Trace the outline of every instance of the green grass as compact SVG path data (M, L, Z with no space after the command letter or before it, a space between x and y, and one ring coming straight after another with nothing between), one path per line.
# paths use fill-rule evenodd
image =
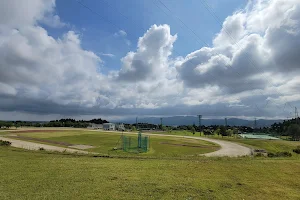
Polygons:
M224 137L216 135L211 135L213 136L207 136L205 137L216 139L225 140L235 142L252 148L263 149L267 150L269 152L274 152L272 153L283 151L288 151L292 153L293 149L294 149L298 146L300 146L300 141L296 141L278 140L274 140L254 139L247 139L231 137ZM176 135L187 135L191 136L193 134L186 131L172 131L171 134ZM293 155L294 156L298 156L300 159L300 155L294 154ZM171 133L165 132L162 133L165 134L169 134ZM199 136L199 133L196 133L195 136Z
M293 149L300 145L300 141L294 141L278 140L274 140L254 139L246 139L230 137L223 137L214 136L213 138L225 140L234 142L239 143L243 145L248 146L252 148L259 149L264 149L269 152L273 152L273 153L286 151L290 152L295 156L300 158L300 155L293 153Z
M98 158L83 156L52 154L44 152L35 152L7 147L0 147L0 167L1 171L0 186L1 199L28 199L32 200L39 199L223 199L258 199L262 200L277 199L299 199L300 160L291 160L260 158L199 158L195 160L132 159Z
M115 154L126 155L132 155L132 153L125 153L120 150L112 151L113 148L121 145L121 133L111 132L90 131L86 130L78 130L74 129L76 130L67 131L41 132L30 132L16 133L17 135L46 140L44 141L38 141L38 142L47 144L47 140L55 142L64 142L69 143L74 145L77 144L91 145L96 148L87 149L87 151L95 152L103 154L110 154L117 155ZM153 135L154 136L150 136L150 152L138 154L141 156L177 157L184 156L196 156L200 154L207 153L218 150L220 147L216 144L200 140L192 139L178 138L174 138L157 136ZM131 135L131 137L137 138L137 135Z

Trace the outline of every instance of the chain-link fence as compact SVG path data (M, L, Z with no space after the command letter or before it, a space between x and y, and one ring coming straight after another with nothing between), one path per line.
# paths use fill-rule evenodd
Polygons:
M149 150L150 146L149 140L149 136L144 136L140 133L139 132L138 137L134 136L127 136L123 135L122 140L122 147L123 151L128 152L134 152L138 153L142 152L146 152Z

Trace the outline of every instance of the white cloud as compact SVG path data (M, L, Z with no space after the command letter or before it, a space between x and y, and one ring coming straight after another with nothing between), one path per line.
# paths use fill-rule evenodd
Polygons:
M127 39L127 33L123 30L119 30L118 32L114 33L114 37L119 38L120 38L124 41L127 46L130 46L131 44L130 40Z
M222 92L224 97L229 95L248 92L248 97L254 94L250 91L259 90L265 93L277 81L272 79L272 77L278 77L278 73L284 73L290 78L294 76L298 76L299 66L299 56L296 55L299 50L300 38L299 27L300 1L279 1L259 1L252 5L249 4L246 11L241 10L226 18L223 24L223 28L213 41L213 48L204 47L199 50L187 55L185 59L177 64L179 75L184 82L186 87L195 88L210 86L218 86ZM286 84L287 79L278 84Z
M60 28L66 26L67 24L63 22L61 22L60 17L57 15L48 15L50 16L46 16L40 21L44 24L45 24L50 27L55 28Z
M19 28L24 26L33 25L44 18L45 14L48 14L52 12L55 6L55 0L33 0L29 1L9 0L4 0L0 2L0 23L3 27L3 25L14 28Z
M118 80L131 82L136 81L159 79L161 75L165 74L168 69L168 56L170 56L172 51L173 45L177 37L170 34L170 27L167 25L162 25L158 26L154 24L144 35L144 36L139 38L137 52L129 52L122 60L123 65L118 75Z
M114 36L117 37L126 37L127 35L127 33L123 30L119 30L118 32L114 33Z
M214 37L212 47L203 47L183 57L172 58L173 45L177 39L177 34L171 34L169 25L152 25L144 35L139 38L136 51L128 52L121 60L122 68L109 72L107 76L101 73L102 62L99 56L92 52L82 48L81 39L77 33L69 31L57 39L50 37L46 29L38 25L44 23L54 27L59 27L64 24L54 12L55 6L55 1L33 0L25 3L17 1L0 1L0 110L7 112L49 113L71 115L95 115L99 114L122 115L134 115L138 113L146 115L157 115L196 114L201 111L203 115L260 116L284 116L287 111L281 111L277 109L287 101L299 106L299 75L300 28L300 2L296 0L285 1L278 0L250 2L245 10L238 11L225 19L222 30ZM129 42L125 31L121 30L113 35ZM102 53L101 56L113 57L113 54Z
M111 58L116 56L114 54L106 53L100 53L101 57L102 56L110 57Z

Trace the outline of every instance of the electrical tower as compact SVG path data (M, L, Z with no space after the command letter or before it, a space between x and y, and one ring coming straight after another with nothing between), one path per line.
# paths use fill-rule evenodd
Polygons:
M199 128L200 135L201 133L202 129L201 131L202 127L201 129L202 123L201 125L202 115L198 115L198 116L199 123L198 121Z
M257 127L257 121L255 117L254 126L255 131Z
M227 118L225 118L225 125L227 129L228 123L227 122Z

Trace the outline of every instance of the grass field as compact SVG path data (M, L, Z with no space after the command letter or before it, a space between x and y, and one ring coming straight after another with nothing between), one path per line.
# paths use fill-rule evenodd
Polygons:
M293 153L293 149L294 149L298 146L300 146L300 141L295 141L279 140L275 140L255 139L247 139L231 137L222 137L217 135L214 135L210 136L206 136L209 138L224 140L235 142L252 148L263 149L267 150L269 152L274 152L272 153L286 151L290 152L295 156L300 158L300 155ZM185 135L192 136L193 134L191 132L185 131L173 131L171 132L163 132L163 134L181 135ZM194 135L194 137L195 136L199 136L199 132Z
M258 158L209 158L201 157L196 160L156 159L134 159L98 158L87 156L66 155L43 152L27 151L10 147L0 147L0 167L1 171L0 188L1 199L128 199L252 199L268 200L273 199L299 199L300 160L293 160Z
M78 129L72 130L34 130L32 131L28 130L24 132L22 131L10 132L21 137L16 139L26 140L49 144L53 144L59 146L68 146L78 144L91 145L95 147L87 150L88 151L95 152L103 154L113 154L128 155L131 153L125 153L120 150L114 152L112 149L117 146L121 145L121 133L111 132L107 132L93 131ZM139 156L165 156L169 157L190 156L195 156L200 154L207 153L218 150L220 147L216 144L200 140L193 139L175 138L166 137L150 136L150 151L146 153L139 154ZM132 137L137 137L137 135L132 135Z

